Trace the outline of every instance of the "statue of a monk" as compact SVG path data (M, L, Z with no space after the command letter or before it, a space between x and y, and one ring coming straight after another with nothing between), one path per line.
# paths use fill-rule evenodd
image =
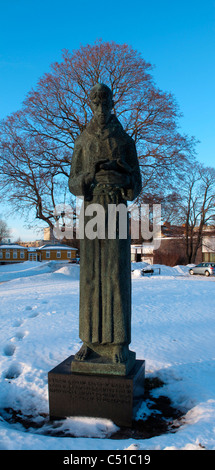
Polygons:
M104 238L89 239L86 235L80 242L80 295L79 318L79 334L83 344L75 356L76 361L89 361L95 354L108 360L113 363L123 363L128 360L131 337L131 279L130 238L128 230L126 238L120 238L117 227L115 239L109 239L107 231ZM127 207L127 202L136 198L141 191L141 178L135 145L133 140L123 129L116 116L111 113L113 106L112 92L105 84L96 84L90 92L90 100L93 116L86 128L76 140L72 159L69 183L69 188L72 194L84 197L84 213L90 204L101 204L107 216L109 204L123 204ZM90 218L85 216L85 225ZM108 224L106 216L106 229ZM126 210L127 223L128 215ZM118 218L115 223L119 223Z

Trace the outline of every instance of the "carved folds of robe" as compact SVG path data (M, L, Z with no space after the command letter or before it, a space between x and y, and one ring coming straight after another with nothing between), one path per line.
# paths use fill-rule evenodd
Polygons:
M134 141L125 132L115 116L111 115L109 122L104 128L99 128L93 117L87 127L77 139L75 143L71 166L71 171L69 181L69 188L72 194L79 197L84 196L84 211L91 204L101 204L104 209L106 234L105 239L101 238L89 239L86 235L80 242L80 295L79 318L79 333L82 341L89 344L97 343L102 344L110 343L119 344L131 342L131 278L130 245L129 230L126 239L122 239L117 226L115 239L108 239L107 227L108 223L108 204L123 204L127 207L127 201L135 199L141 190L141 179L139 167ZM97 165L101 160L108 161L117 166L121 182L123 176L125 184L119 183L116 172L105 170L97 174ZM85 226L95 215L90 217L85 216Z

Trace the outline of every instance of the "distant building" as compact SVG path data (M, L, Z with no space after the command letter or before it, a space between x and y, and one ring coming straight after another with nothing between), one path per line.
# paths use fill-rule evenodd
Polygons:
M215 262L215 235L206 235L208 236L203 236L202 243L202 255L203 253L202 261L205 262Z
M43 233L44 241L52 241L52 242L54 241L53 232L54 231L51 231L50 227L46 227L43 229Z
M156 240L156 248L154 248L153 241L150 243L146 241L141 243L134 243L131 247L131 259L133 262L144 261L149 264L162 264L172 266L179 264L186 264L186 247L185 226L176 226L165 223L161 228L161 237ZM195 262L196 264L202 261L215 261L215 227L204 227L202 241L197 251ZM194 235L194 247L198 235ZM196 228L196 233L198 229Z
M18 263L23 262L28 260L28 251L27 247L24 247L17 244L0 244L0 264L13 263Z
M37 247L41 246L44 242L43 240L36 240L34 241L28 241L23 242L21 241L17 243L20 245L26 247Z
M153 264L154 256L154 250L151 244L144 243L143 244L131 245L131 261L134 262L145 262L149 264Z
M76 255L78 250L75 248L62 244L46 244L36 249L36 252L38 257L38 261L56 260L60 261L69 261L76 258Z
M70 246L63 244L48 244L38 247L27 247L16 244L0 244L0 264L16 263L20 263L26 261L46 261L50 260L61 261L68 261L76 259L78 250Z
M55 237L53 231L54 230L49 227L45 227L43 230L43 233L44 241L48 241L52 243L57 243L58 241Z

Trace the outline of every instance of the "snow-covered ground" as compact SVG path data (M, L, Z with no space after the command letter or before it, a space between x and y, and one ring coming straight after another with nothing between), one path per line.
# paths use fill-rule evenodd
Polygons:
M79 266L70 264L25 262L19 265L0 266L0 318L1 322L0 337L1 344L0 353L0 448L12 450L44 449L79 450L105 450L146 449L151 450L183 449L215 450L215 304L214 299L215 279L189 275L189 266L161 267L161 275L141 276L140 271L142 263L132 264L132 340L131 349L136 351L137 358L146 360L146 377L158 377L164 382L164 386L154 390L154 396L163 395L170 398L174 406L183 412L184 418L175 432L170 432L148 439L125 439L115 440L110 438L117 428L114 423L108 420L88 418L69 418L58 423L58 430L65 431L65 438L52 435L53 426L48 421L48 397L47 372L79 349L80 343L78 334ZM15 410L17 416L29 417L30 422L38 424L38 428L31 426L26 430L20 422L13 423L8 419L11 415L11 410ZM143 419L152 411L144 402L138 413ZM76 437L67 437L70 433Z

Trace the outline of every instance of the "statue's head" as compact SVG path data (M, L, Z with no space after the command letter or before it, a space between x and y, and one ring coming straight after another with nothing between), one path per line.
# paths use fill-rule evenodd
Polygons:
M111 91L107 85L103 84L97 84L91 89L90 96L90 105L93 112L95 118L98 122L98 123L102 125L106 124L110 117L112 108L114 104L113 100L113 96Z

